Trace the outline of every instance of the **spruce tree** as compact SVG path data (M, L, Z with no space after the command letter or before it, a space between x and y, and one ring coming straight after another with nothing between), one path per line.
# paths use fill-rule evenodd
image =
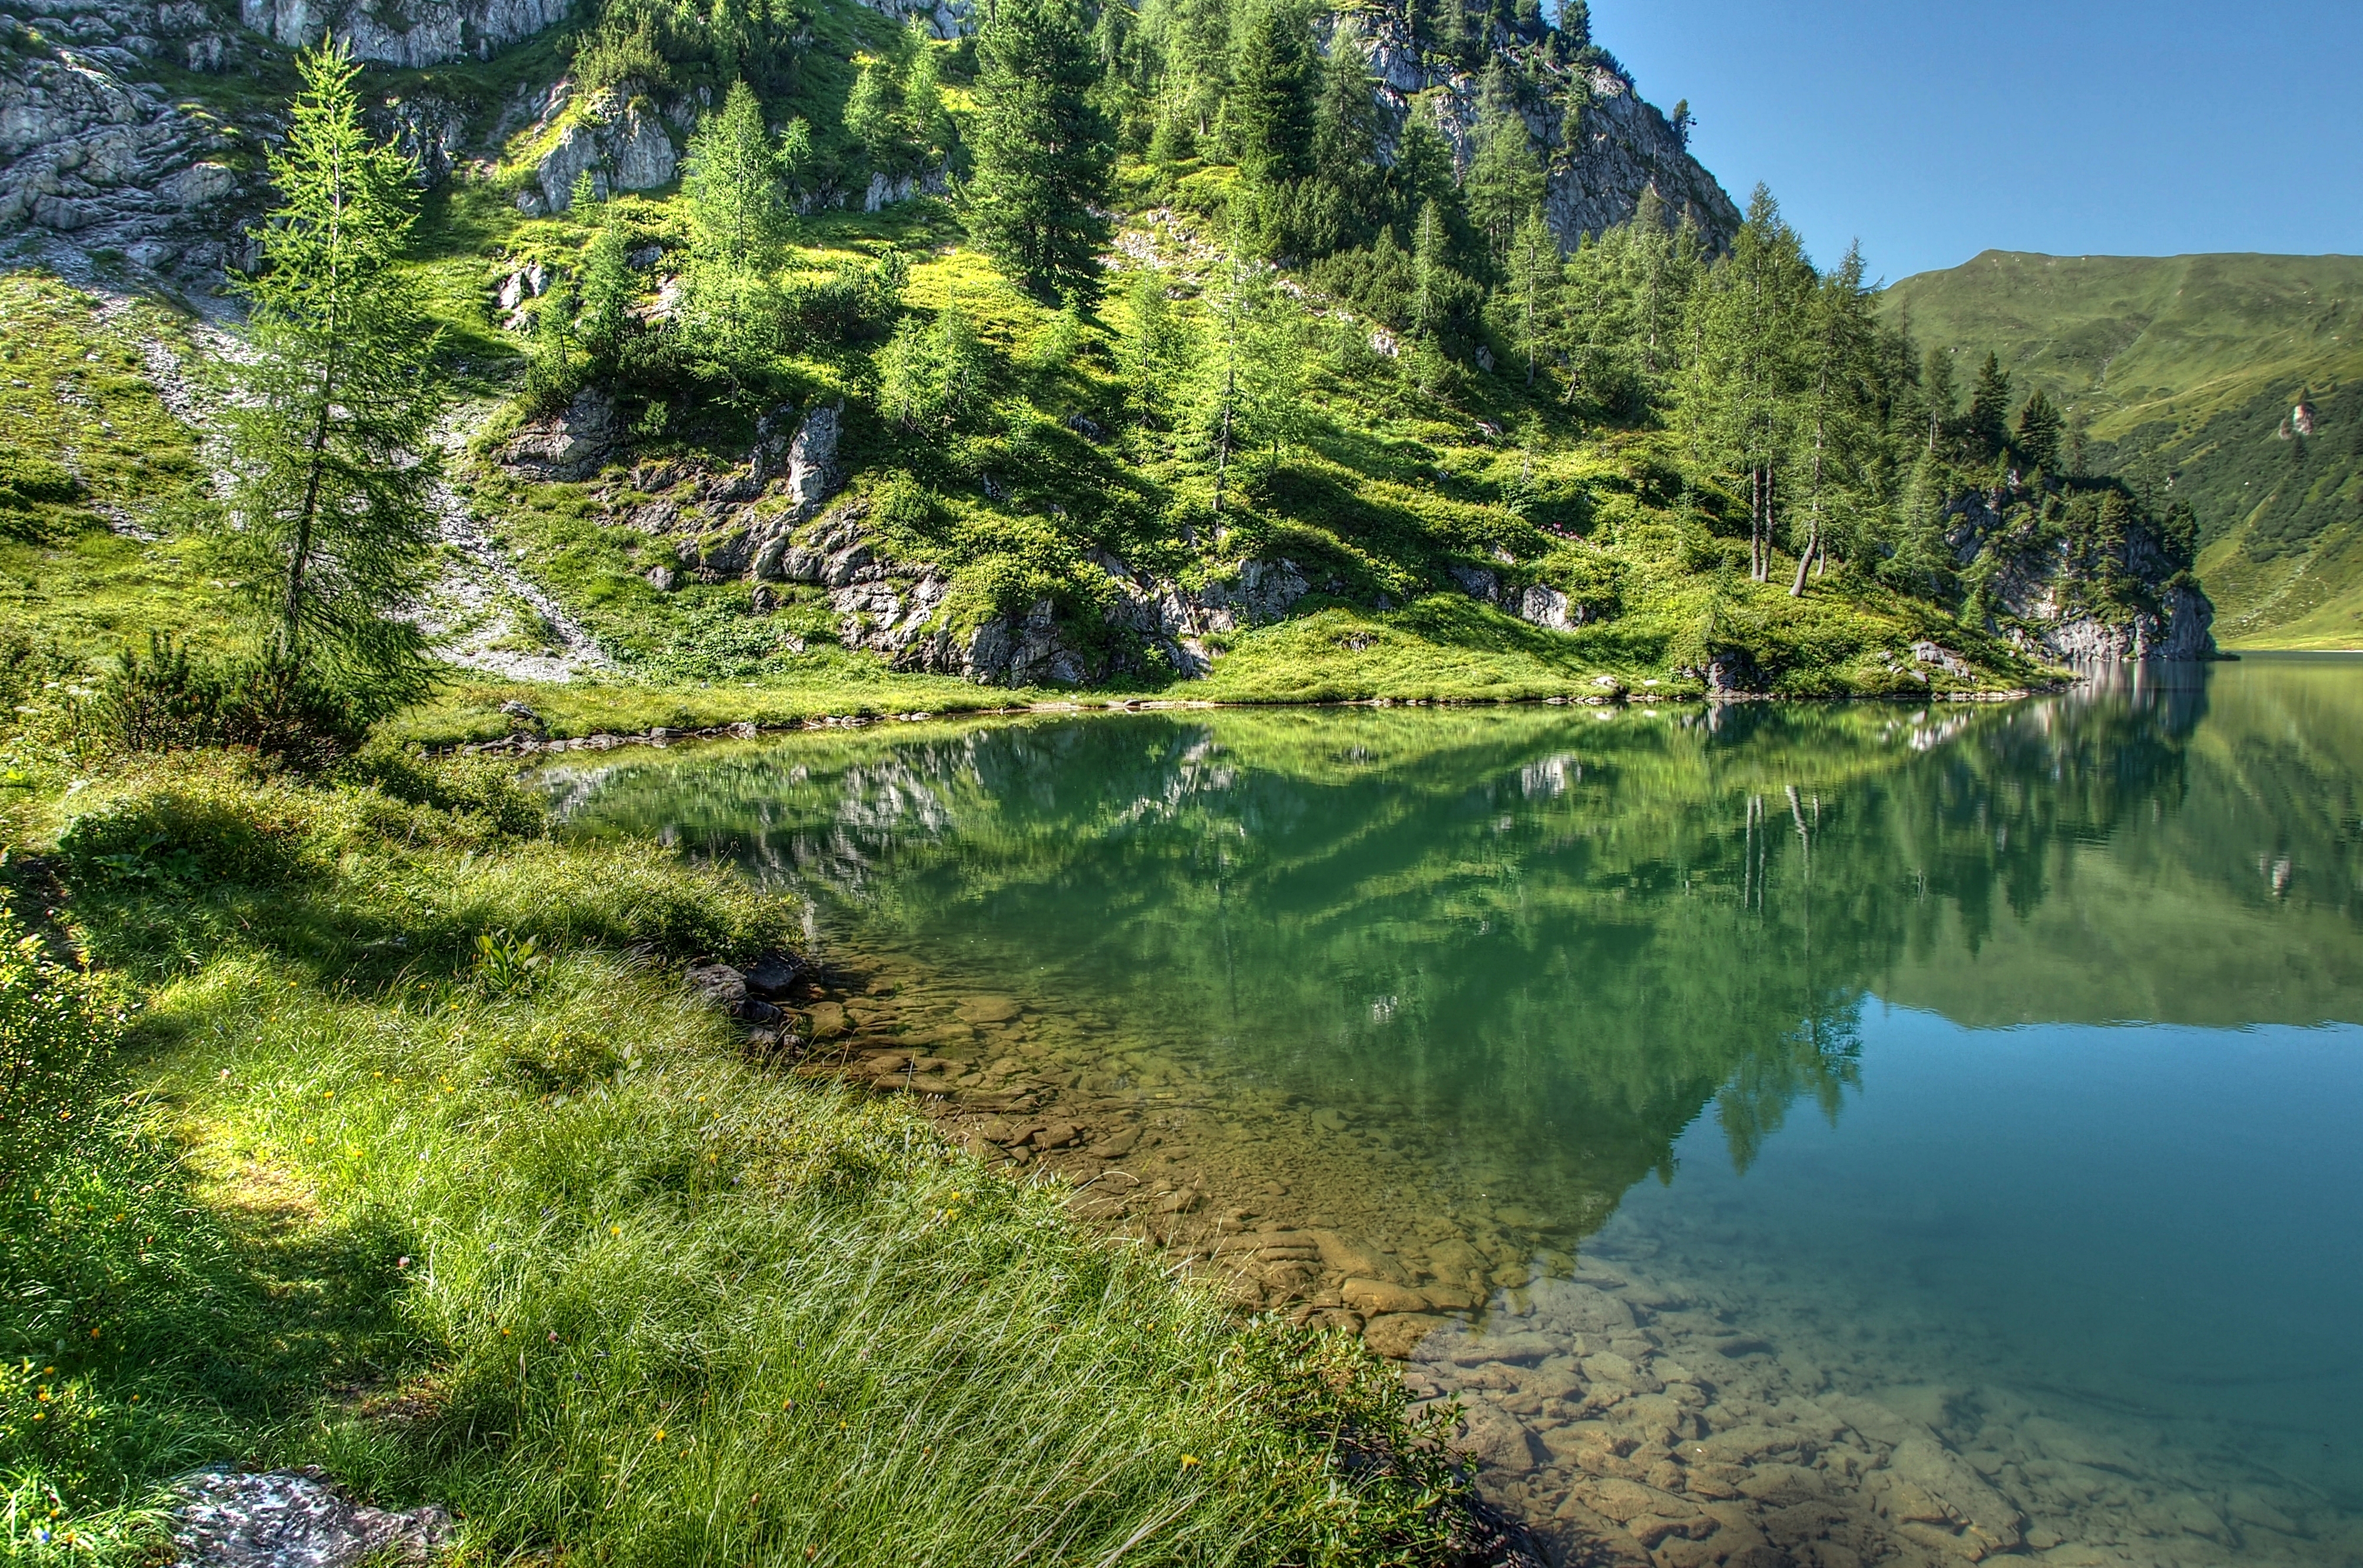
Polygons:
M225 410L236 484L228 507L237 530L227 539L269 623L268 659L283 676L326 680L344 691L354 711L371 719L421 695L430 679L419 630L401 616L426 586L436 532L427 492L438 471L431 429L438 402L432 368L435 339L418 293L394 264L414 224L416 165L364 131L354 81L361 68L340 43L302 53L288 138L268 163L280 201L261 229L261 269L239 287L250 303L250 357L239 369L242 395Z
M1532 149L1528 127L1513 102L1498 102L1481 114L1475 133L1476 147L1464 189L1470 218L1485 237L1489 252L1497 268L1503 262L1519 219L1542 198L1546 183L1543 170Z
M1002 0L979 37L980 65L972 139L977 169L970 188L969 226L980 246L1004 273L1040 295L1094 296L1099 284L1097 252L1107 238L1107 225L1093 210L1104 201L1114 161L1107 126L1089 96L1097 73L1072 0Z
M1375 80L1370 69L1363 34L1349 19L1339 23L1332 38L1330 51L1321 70L1318 94L1313 118L1313 170L1315 177L1348 198L1366 201L1372 193L1377 173L1381 123Z
M842 122L846 132L861 149L870 171L889 173L897 172L904 155L904 99L898 74L890 61L873 57L863 61L843 108Z
M1801 325L1814 277L1795 232L1783 221L1769 191L1759 184L1728 254L1714 266L1698 303L1698 343L1682 406L1684 425L1699 457L1731 474L1747 498L1751 577L1767 581L1799 410Z
M1954 417L1957 398L1952 351L1936 345L1928 350L1922 379L1922 387L1927 413L1926 452L1935 454L1945 428Z
M2045 393L2039 387L2032 392L2020 412L2016 424L2014 445L2031 469L2049 472L2057 467L2063 431L2062 418Z
M1525 361L1525 383L1530 389L1535 384L1550 324L1557 315L1563 270L1557 239L1549 229L1539 206L1531 207L1514 233L1507 258L1507 292L1513 306L1514 324L1514 338Z
M1225 109L1237 146L1237 166L1242 176L1254 184L1270 188L1298 179L1309 172L1313 149L1315 68L1306 19L1292 0L1259 0L1232 50L1232 83Z
M1964 423L1966 435L1972 443L1976 458L1992 460L2005 451L2008 445L2008 411L2011 389L2011 376L2000 367L1996 354L1989 352L1975 379Z
M629 309L637 287L627 257L623 226L610 203L601 212L601 222L584 253L582 272L582 343L595 373L612 379L616 372L630 323Z
M909 63L902 83L904 133L925 168L940 164L949 157L957 136L940 85L938 62L925 28L914 20L908 29Z

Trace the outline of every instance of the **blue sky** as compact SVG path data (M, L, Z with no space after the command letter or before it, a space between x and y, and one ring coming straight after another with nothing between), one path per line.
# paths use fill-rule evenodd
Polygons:
M1592 0L1594 37L1633 72L1643 95L1669 112L1686 97L1697 120L1692 149L1742 205L1758 180L1769 184L1818 260L1828 263L1859 237L1873 278L1955 265L1989 248L2073 254L2163 254L2220 250L2363 253L2363 0L2269 0L2240 5L2162 0Z

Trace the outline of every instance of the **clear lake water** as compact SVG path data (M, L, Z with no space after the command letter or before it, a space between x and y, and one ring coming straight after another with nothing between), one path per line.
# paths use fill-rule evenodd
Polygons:
M978 1112L979 1145L1091 1184L1092 1213L1222 1275L1243 1299L1370 1329L1423 1397L1461 1396L1487 1483L1564 1562L1692 1563L2363 1563L2363 660L2288 655L2195 669L2130 669L2065 694L2004 705L1180 710L878 725L664 751L571 755L541 773L572 833L649 832L805 896L815 945L848 970L834 1049Z

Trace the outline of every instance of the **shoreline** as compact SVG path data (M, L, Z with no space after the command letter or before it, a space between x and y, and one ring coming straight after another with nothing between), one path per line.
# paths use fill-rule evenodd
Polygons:
M1458 708L1539 706L1645 707L1652 705L1715 706L1785 704L1818 706L1853 702L1911 706L1920 704L1991 704L2020 701L2069 690L2080 682L2071 679L2048 685L1990 691L1783 698L1767 695L1710 695L1697 692L1484 699L1383 697L1281 702L1225 702L1207 699L1120 699L1044 703L956 710L833 714L775 723L747 721L692 728L654 727L643 731L599 732L571 737L540 737L520 730L504 739L425 747L429 756L527 757L642 746L662 749L676 743L727 739L749 740L887 723L921 723L981 718L1180 711L1424 707Z

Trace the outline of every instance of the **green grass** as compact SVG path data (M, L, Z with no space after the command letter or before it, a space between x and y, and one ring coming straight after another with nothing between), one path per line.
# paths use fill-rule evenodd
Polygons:
M1211 1296L1068 1220L1058 1191L989 1173L904 1109L748 1061L730 1026L683 996L677 966L694 954L749 958L793 934L793 906L641 842L562 847L539 836L538 814L498 773L378 759L332 786L302 784L207 756L102 775L69 797L43 796L56 851L9 863L137 1009L112 1058L31 1121L44 1130L0 1191L0 1536L12 1558L131 1562L153 1552L163 1483L201 1461L324 1464L378 1501L440 1500L462 1515L470 1555L693 1563L1410 1562L1441 1560L1447 1472L1411 1447L1400 1386L1352 1340L1232 1319Z
M2065 258L1990 251L1958 268L1906 278L1885 292L1884 307L1927 344L1958 347L1962 382L1987 351L1997 352L2021 394L2036 386L2089 419L2096 443L2092 461L2191 502L2205 542L2198 573L2218 610L2217 639L2230 648L2363 646L2363 258L2210 254L2167 258ZM2280 426L2302 394L2315 406L2319 424L2301 462Z

